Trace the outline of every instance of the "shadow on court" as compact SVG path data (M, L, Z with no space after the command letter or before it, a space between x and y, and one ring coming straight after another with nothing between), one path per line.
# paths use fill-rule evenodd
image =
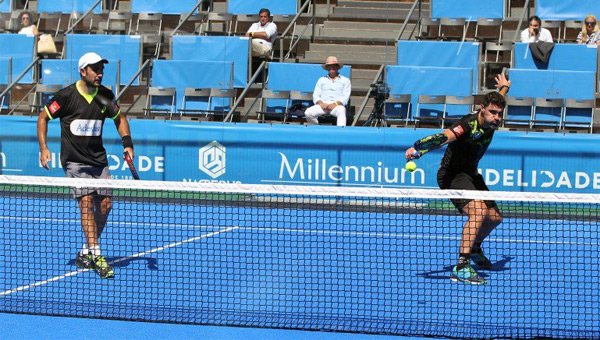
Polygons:
M146 257L138 257L130 259L121 260L120 261L121 257L107 257L107 261L110 263L113 268L123 268L128 266L135 261L136 262L141 262L139 261L145 262L147 269L154 270L159 270L158 266L158 262L156 258ZM75 266L75 258L68 261L68 265ZM120 260L119 262L114 263L115 260Z
M431 271L422 273L418 273L417 276L422 277L429 279L436 280L445 280L449 279L451 270L452 270L454 265L442 267L443 269L435 271ZM488 276L485 271L499 272L511 270L505 265L514 258L510 256L502 256L502 259L496 262L492 263L492 268L488 270L478 270L479 274L484 278ZM476 266L474 268L478 269Z

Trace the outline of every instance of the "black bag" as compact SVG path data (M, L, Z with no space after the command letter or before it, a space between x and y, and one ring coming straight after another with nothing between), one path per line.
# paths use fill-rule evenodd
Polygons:
M295 103L289 108L288 112L288 116L303 117L305 117L305 110L309 107L301 103Z

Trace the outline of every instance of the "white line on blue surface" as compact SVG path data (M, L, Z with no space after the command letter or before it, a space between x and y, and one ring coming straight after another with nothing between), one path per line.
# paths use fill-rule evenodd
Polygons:
M195 242L194 241L237 229L240 227L230 227L221 230L202 235L156 248L129 256L116 259L110 262L110 264L118 263L149 254L158 252L163 250L181 245L187 243ZM37 282L1 292L0 291L0 296L3 296L18 292L60 280L84 272L91 270L89 269L79 269L81 270L74 271L42 281Z

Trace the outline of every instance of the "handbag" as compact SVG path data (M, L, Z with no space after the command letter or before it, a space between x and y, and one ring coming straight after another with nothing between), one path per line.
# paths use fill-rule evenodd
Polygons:
M37 49L38 54L53 54L57 53L56 45L55 44L52 35L48 34L42 34L39 39L38 46L38 51Z

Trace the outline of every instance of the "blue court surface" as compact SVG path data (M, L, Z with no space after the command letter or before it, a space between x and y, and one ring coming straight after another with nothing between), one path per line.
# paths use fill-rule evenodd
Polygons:
M64 324L71 329L108 322L113 326L148 330L152 334L180 332L201 337L203 332L232 332L237 339L247 332L257 332L255 338L287 338L335 339L340 333L277 331L266 328L288 328L326 331L476 338L532 337L589 338L600 337L600 302L598 224L597 220L575 220L554 214L551 218L539 219L521 209L506 218L484 245L494 267L480 273L490 281L484 286L451 283L449 273L455 261L464 217L453 214L419 214L419 204L407 205L417 213L382 205L377 209L352 208L336 209L341 202L328 203L329 209L318 208L292 198L266 203L259 198L238 197L234 203L229 196L198 200L183 197L150 203L116 199L101 245L116 271L114 279L100 279L93 271L77 269L74 264L75 254L83 242L76 205L68 198L49 199L5 197L1 219L3 272L0 278L0 310L4 312L24 312L42 314L231 326L227 327L177 326L82 319L39 317L23 317L23 322ZM3 315L2 320L20 320L16 315Z
M435 338L393 336L389 335L376 335L341 333L272 329L186 325L124 321L116 321L93 319L40 316L0 313L0 339L20 339L25 340L32 339L84 339L88 340L99 339L125 339L129 340L144 339L186 339L231 340L240 339L251 340L391 340L426 340Z

